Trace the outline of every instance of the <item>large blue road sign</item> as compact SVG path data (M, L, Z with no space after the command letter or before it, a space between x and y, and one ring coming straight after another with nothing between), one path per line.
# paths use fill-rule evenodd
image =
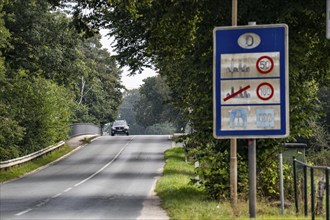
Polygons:
M213 81L214 85L214 136L217 138L274 138L285 137L289 135L289 117L288 64L288 27L284 24L276 24L272 25L267 25L218 27L214 29L214 66L213 71L214 77Z

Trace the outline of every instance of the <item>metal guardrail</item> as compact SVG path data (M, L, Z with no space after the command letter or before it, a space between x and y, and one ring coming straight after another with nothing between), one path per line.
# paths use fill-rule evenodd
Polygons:
M60 147L64 145L65 143L66 142L62 141L58 143L58 144L50 146L46 148L40 150L31 154L21 157L5 161L1 161L0 164L0 169L15 166L26 162L41 156Z
M325 174L325 187L326 211L325 209L326 215L326 220L330 220L330 203L329 199L330 189L329 181L330 171L330 167L324 166L312 166L304 163L293 158L293 166L294 182L294 186L295 206L297 215L299 213L298 198L298 193L297 186L298 188L297 175L297 170L296 165L298 164L303 166L303 192L304 208L304 212L305 216L308 216L308 205L307 178L307 169L310 169L310 184L311 190L310 188L311 195L310 200L311 198L311 214L312 220L316 219L315 218L315 196L314 175L314 171L315 169L319 169L324 170Z
M25 156L5 161L0 161L0 169L7 168L21 164L27 162L43 155L60 147L64 145L65 143L66 142L62 141L58 143L58 144L47 147L38 151ZM94 134L101 134L101 128L91 123L76 123L71 125L71 130L69 136L73 137L81 135Z

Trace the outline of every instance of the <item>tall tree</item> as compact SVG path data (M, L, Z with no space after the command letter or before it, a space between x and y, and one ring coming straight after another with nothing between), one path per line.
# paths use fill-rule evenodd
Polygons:
M0 34L1 32L0 41L0 122L1 120L0 129L0 160L5 160L19 155L19 148L18 144L22 139L24 132L24 130L12 116L10 113L11 106L7 103L1 98L8 84L5 74L6 73L5 60L2 55L3 55L2 50L8 46L10 34L8 29L5 27L5 23L3 19L5 13L2 9L7 2L0 0Z
M71 86L75 79L82 70L78 61L81 57L78 48L81 42L82 38L75 30L73 26L70 24L70 20L65 14L56 12L50 12L51 8L47 1L37 0L19 0L10 2L4 9L7 13L5 17L6 25L11 34L10 42L13 47L8 47L3 51L7 61L7 65L13 70L11 74L20 69L24 69L30 72L29 76L38 75L55 81L61 85Z
M101 37L100 35L96 35L89 39L85 40L81 48L83 58L81 61L85 67L84 71L81 74L75 84L76 97L77 106L76 110L77 114L74 120L76 122L92 122L98 124L103 124L111 121L116 117L118 108L122 100L122 91L123 87L120 80L121 75L121 71L117 66L115 61L108 51L102 48L100 41Z
M139 90L141 97L134 107L136 111L136 119L138 123L146 128L146 127L167 122L170 122L174 124L178 130L185 125L185 121L183 120L182 116L178 110L171 104L170 90L164 80L159 76L153 76L155 77L150 77L144 80L144 84L139 88Z

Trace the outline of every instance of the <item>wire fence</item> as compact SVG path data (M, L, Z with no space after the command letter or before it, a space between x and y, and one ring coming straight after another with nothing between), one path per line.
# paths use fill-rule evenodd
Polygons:
M324 166L312 166L297 160L294 156L293 161L294 187L294 191L295 203L296 214L299 215L303 211L304 216L308 216L309 211L313 220L316 215L321 216L325 216L326 220L329 220L330 216L329 211L330 204L329 199L329 190L330 192L329 183L329 177L330 167ZM303 209L299 208L303 205Z

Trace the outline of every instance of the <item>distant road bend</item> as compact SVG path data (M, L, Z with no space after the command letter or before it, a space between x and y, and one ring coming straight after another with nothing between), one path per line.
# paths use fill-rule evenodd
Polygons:
M163 166L163 152L172 145L167 136L103 136L58 162L44 169L12 182L0 185L0 220L19 219L94 219L136 219L140 217L144 202L147 200L153 185Z

